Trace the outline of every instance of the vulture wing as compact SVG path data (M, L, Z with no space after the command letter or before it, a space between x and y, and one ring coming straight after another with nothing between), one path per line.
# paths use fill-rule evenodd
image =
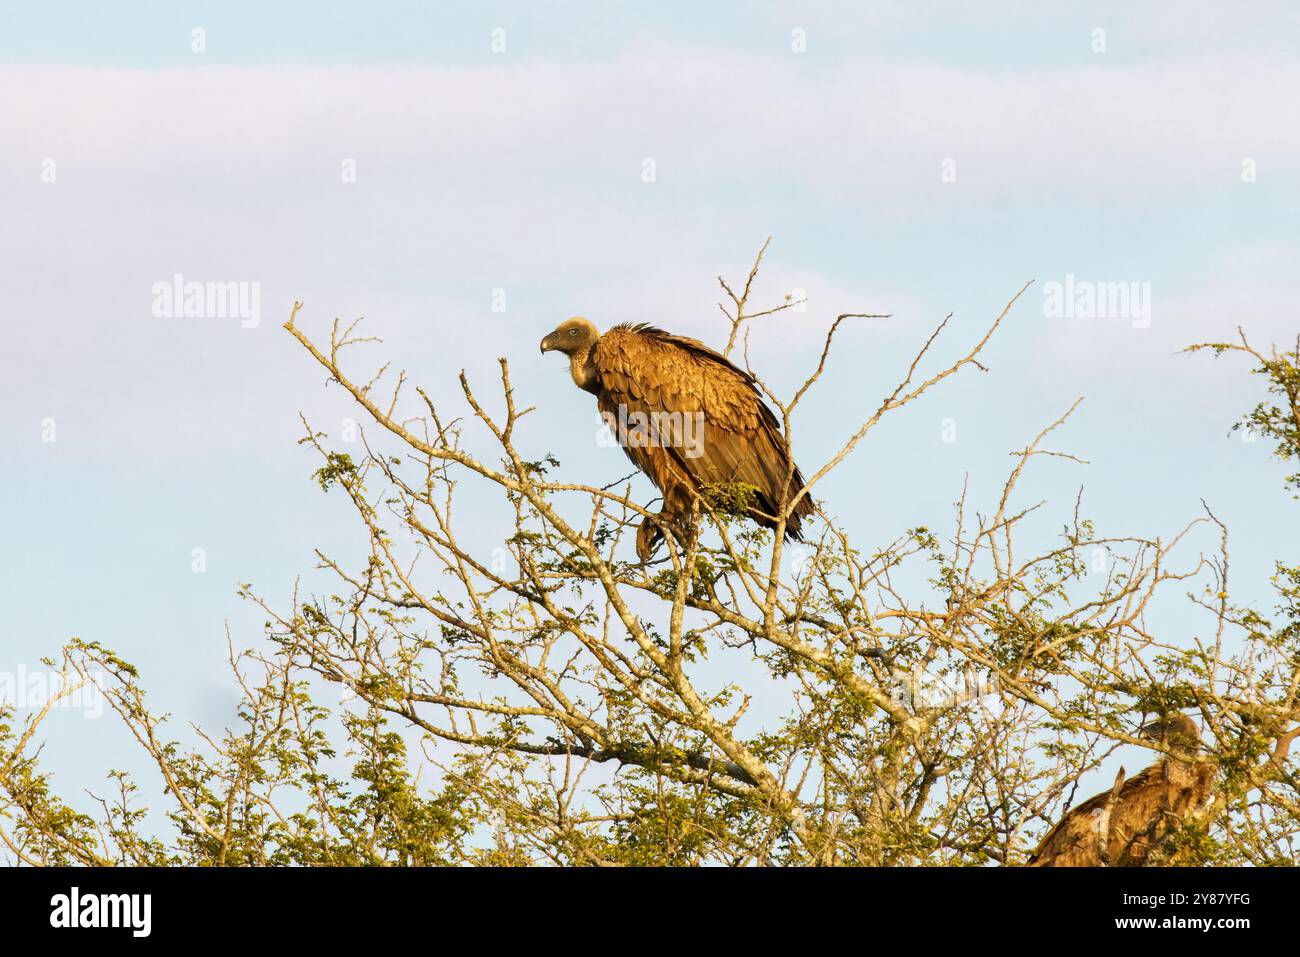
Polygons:
M1157 762L1125 781L1113 797L1110 791L1098 794L1074 808L1048 833L1028 863L1033 866L1142 866L1150 853L1162 844L1175 823L1201 808L1210 795L1214 774L1213 767L1166 759ZM1104 858L1101 852L1103 841L1107 851Z
M1099 866L1104 863L1101 851L1104 842L1109 856L1115 823L1116 813L1124 802L1146 786L1152 771L1160 768L1157 763L1122 782L1117 795L1113 789L1098 794L1071 809L1046 835L1028 862L1030 866Z
M598 408L620 425L619 439L628 455L665 495L667 506L677 484L699 491L702 486L719 483L744 483L757 489L753 519L770 528L784 498L792 497L803 488L803 476L795 469L787 496L782 495L790 453L775 416L763 401L753 377L698 340L670 334L653 327L620 325L600 336L592 355L598 380ZM787 522L787 537L799 539L800 518L812 513L812 503L805 495ZM636 429L651 423L650 441L639 440Z

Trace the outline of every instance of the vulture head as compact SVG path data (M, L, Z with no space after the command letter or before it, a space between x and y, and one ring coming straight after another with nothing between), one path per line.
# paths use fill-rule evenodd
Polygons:
M1194 720L1185 714L1175 712L1165 717L1148 722L1139 729L1139 734L1149 740L1186 751L1195 751L1202 741Z
M599 332L591 322L581 317L574 317L565 321L541 340L540 349L543 354L549 351L559 351L571 357L586 354L599 337Z

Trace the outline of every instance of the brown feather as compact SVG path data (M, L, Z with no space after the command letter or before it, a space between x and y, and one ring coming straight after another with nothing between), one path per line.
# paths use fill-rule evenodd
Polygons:
M764 402L753 377L698 340L670 334L653 327L620 325L600 336L590 356L597 376L596 395L601 413L618 418L621 409L628 423L634 426L639 415L652 422L665 413L686 416L702 414L702 434L697 435L699 455L693 455L694 443L666 442L661 446L639 447L624 441L625 452L664 494L666 512L689 508L690 492L699 493L705 484L742 483L756 489L751 518L770 529L783 504L803 490L803 475L795 468L786 489L790 452L775 416ZM803 496L787 520L786 537L800 541L802 519L813 513L811 497Z
M1109 790L1093 797L1074 808L1046 835L1028 862L1032 866L1144 866L1154 851L1160 848L1177 825L1203 808L1210 797L1214 776L1213 765L1184 761L1168 756L1125 781L1115 795Z

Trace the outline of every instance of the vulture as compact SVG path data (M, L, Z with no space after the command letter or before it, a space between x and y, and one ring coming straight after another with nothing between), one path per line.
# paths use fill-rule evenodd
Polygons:
M1071 809L1045 837L1027 863L1031 866L1143 866L1177 826L1208 804L1215 772L1213 765L1185 760L1170 754L1125 781L1122 768L1112 788ZM1195 723L1186 715L1177 713L1143 726L1140 735L1190 755L1202 745Z
M578 387L595 395L600 414L631 460L663 494L663 511L640 525L635 543L641 562L647 562L663 537L664 526L678 534L685 530L695 496L715 486L746 487L737 508L763 527L775 528L777 515L805 488L801 472L792 464L790 451L777 420L763 400L754 377L696 339L671 334L647 324L619 324L601 334L591 322L578 316L565 321L540 341L541 352L558 351L568 356L572 379ZM801 541L801 522L815 510L809 495L801 496L786 519L785 538Z

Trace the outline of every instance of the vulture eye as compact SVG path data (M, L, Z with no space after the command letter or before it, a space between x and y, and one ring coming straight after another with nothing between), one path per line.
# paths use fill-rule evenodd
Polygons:
M579 331L575 328L569 331L569 335L576 335Z

